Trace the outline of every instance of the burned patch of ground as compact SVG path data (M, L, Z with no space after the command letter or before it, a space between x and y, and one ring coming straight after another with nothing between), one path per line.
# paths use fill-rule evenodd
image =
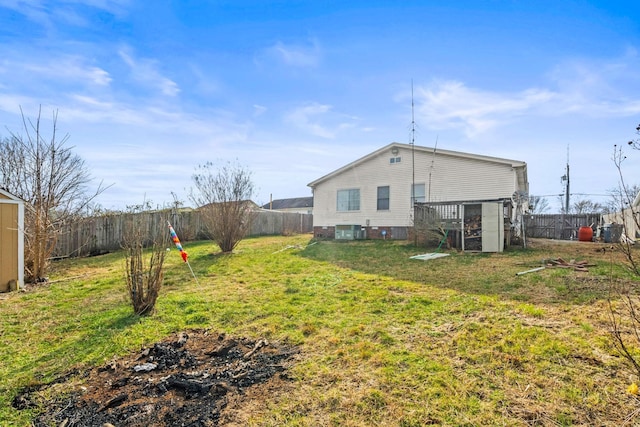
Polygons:
M112 361L105 365L80 374L66 375L51 383L27 388L14 399L13 404L17 409L46 408L34 421L35 426L102 426L110 424L117 426L214 426L230 424L241 424L242 407L245 403L255 407L255 400L264 400L266 396L286 390L290 383L286 373L298 351L295 347L263 340L236 339L205 331L189 331L169 340L156 344L128 357Z

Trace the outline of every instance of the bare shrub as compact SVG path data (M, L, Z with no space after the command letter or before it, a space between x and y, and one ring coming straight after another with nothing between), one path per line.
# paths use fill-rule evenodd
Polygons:
M609 317L614 347L629 363L636 375L640 379L640 298L637 287L632 283L625 286L615 285L611 279L611 295L609 299ZM619 187L612 192L612 210L619 213L624 232L623 237L616 243L617 247L624 255L628 269L632 276L640 277L640 265L638 261L638 249L634 240L636 230L640 229L640 207L637 203L640 198L637 185L629 186L625 181L622 165L626 157L621 147L615 145L614 149L613 160L619 175ZM634 150L640 149L639 141L631 141L627 144ZM640 125L635 129L640 134ZM638 394L636 386L633 393Z
M414 209L414 225L413 229L414 235L414 244L426 247L433 247L443 243L448 233L444 226L444 222L439 212L433 208L421 203L416 203Z
M213 241L217 243L222 252L231 252L246 235L250 229L255 212L251 198L255 194L250 171L236 163L227 163L221 166L217 166L210 161L196 168L196 172L192 177L195 187L191 191L190 198L202 213L205 226Z
M613 302L611 298L609 300L609 316L614 348L628 361L638 378L640 378L640 363L639 356L636 349L640 347L640 299L637 295L633 295L627 287L623 289L616 289L617 302Z
M126 222L123 238L123 245L126 259L125 266L128 295L136 315L149 315L153 313L163 280L163 265L167 246L169 242L166 230L162 223L154 224L150 220L151 216L143 212L139 207L135 207Z

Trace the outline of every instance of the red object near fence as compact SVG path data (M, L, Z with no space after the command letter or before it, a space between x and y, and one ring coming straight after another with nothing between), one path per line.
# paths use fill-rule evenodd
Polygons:
M579 228L578 233L578 239L579 241L588 242L592 241L593 235L593 229L588 226L584 226Z

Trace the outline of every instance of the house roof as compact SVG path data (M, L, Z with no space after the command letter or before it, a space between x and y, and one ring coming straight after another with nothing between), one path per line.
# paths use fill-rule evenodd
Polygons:
M306 208L313 207L313 197L301 197L297 198L277 199L271 202L266 204L261 207L264 209L270 209L274 210L283 209Z
M434 148L401 143L393 142L332 172L317 179L306 185L313 188L319 184L352 168L354 168L377 156L382 153L390 150L394 147L402 148L430 154L450 156L488 162L508 165L516 169L518 178L518 187L528 190L528 180L527 175L526 162L489 156Z

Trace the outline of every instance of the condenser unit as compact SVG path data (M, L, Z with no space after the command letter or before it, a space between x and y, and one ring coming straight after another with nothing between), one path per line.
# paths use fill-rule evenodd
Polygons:
M360 225L335 225L335 240L351 240L362 239L366 238L365 232Z

